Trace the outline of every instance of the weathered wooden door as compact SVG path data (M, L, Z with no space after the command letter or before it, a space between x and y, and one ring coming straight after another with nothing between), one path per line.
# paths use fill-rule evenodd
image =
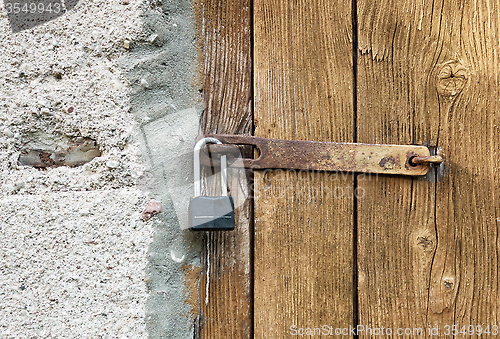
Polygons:
M495 337L500 321L499 233L500 83L500 4L495 0L253 0L200 0L198 16L202 35L207 112L203 119L205 132L243 133L274 138L306 140L425 145L444 157L446 162L421 178L390 176L361 176L353 173L267 172L254 172L254 201L239 211L238 230L231 234L213 234L207 237L207 264L211 272L207 299L203 279L199 285L198 337L207 338L263 338L322 337L314 328L330 328L330 335L369 337L384 335L413 337L478 336Z

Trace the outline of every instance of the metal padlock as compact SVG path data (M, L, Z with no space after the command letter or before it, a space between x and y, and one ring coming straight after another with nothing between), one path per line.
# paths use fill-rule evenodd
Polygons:
M194 149L194 192L195 196L191 199L189 207L189 226L192 231L203 231L234 230L235 226L234 209L234 204L233 197L227 195L227 163L225 154L221 156L221 174L222 180L221 184L222 188L222 196L217 197L205 196L201 196L200 151L202 147L208 143L222 144L218 139L207 137L198 141Z

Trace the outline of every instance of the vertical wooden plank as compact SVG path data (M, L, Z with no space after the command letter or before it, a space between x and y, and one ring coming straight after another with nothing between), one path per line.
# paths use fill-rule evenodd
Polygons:
M348 174L269 171L265 173L255 173L255 298L255 338L290 338L296 334L307 333L306 328L319 328L323 325L343 328L353 324L353 176ZM351 2L342 0L331 1L321 0L256 0L254 4L254 109L255 135L274 138L349 142L353 140L353 102Z
M358 227L359 299L360 323L372 328L389 327L395 331L399 328L424 329L424 336L429 336L428 328L438 326L440 336L446 335L446 325L458 324L458 329L471 325L492 326L498 324L500 304L499 292L498 193L500 181L497 163L500 143L498 126L499 110L499 5L494 0L472 1L427 1L358 0L359 45L358 76L358 142L383 143L424 144L438 149L446 158L445 164L425 178L381 177L376 181L358 183L367 194L358 203Z
M500 222L500 206L498 196L500 185L498 162L500 143L499 125L500 111L500 99L498 95L500 86L499 64L500 60L500 4L493 0L463 1L443 6L448 12L446 24L441 27L441 33L452 31L456 33L447 36L436 69L432 105L433 111L440 112L438 135L438 146L442 147L448 161L444 180L437 180L437 200L436 227L438 240L435 259L432 266L429 298L431 311L435 314L443 314L444 319L452 319L460 325L471 324L496 325L500 322L499 271L499 259L500 247L498 229ZM432 320L438 324L442 318Z
M204 133L251 134L253 125L252 88L251 12L250 0L197 0L195 5L200 45L200 57L203 68L203 92L206 108L201 120L201 128ZM252 338L252 320L251 225L253 209L250 197L235 195L237 182L230 179L228 183L235 201L235 206L241 206L235 209L236 229L231 232L207 232L203 272L200 280L192 283L197 283L199 310L195 338Z
M391 328L395 335L398 328L427 327L428 287L429 276L436 245L434 180L432 172L427 178L415 179L404 177L380 176L375 180L357 182L366 195L358 200L358 266L359 324L371 328ZM406 144L416 143L436 146L437 129L434 125L435 114L425 111L426 87L430 72L435 62L437 45L424 36L431 34L436 38L433 26L427 27L432 22L438 25L440 12L433 14L432 4L414 1L397 2L389 0L369 1L357 0L359 35L357 92L358 114L358 142ZM366 337L373 333L360 332L360 337Z

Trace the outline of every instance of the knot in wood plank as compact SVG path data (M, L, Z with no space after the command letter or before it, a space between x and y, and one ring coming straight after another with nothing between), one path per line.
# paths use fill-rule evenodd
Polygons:
M438 93L442 96L447 98L451 98L455 97L462 91L466 84L468 80L469 76L466 67L459 62L454 60L448 62L441 66L436 75L436 86Z

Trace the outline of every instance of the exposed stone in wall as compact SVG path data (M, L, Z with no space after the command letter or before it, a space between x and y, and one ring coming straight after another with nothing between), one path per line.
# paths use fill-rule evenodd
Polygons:
M101 156L101 152L95 140L89 138L77 137L71 138L68 136L55 136L42 133L38 133L36 137L33 135L33 141L27 144L19 156L19 164L25 166L30 166L38 168L50 167L67 166L73 167L82 165L89 162L95 158Z

